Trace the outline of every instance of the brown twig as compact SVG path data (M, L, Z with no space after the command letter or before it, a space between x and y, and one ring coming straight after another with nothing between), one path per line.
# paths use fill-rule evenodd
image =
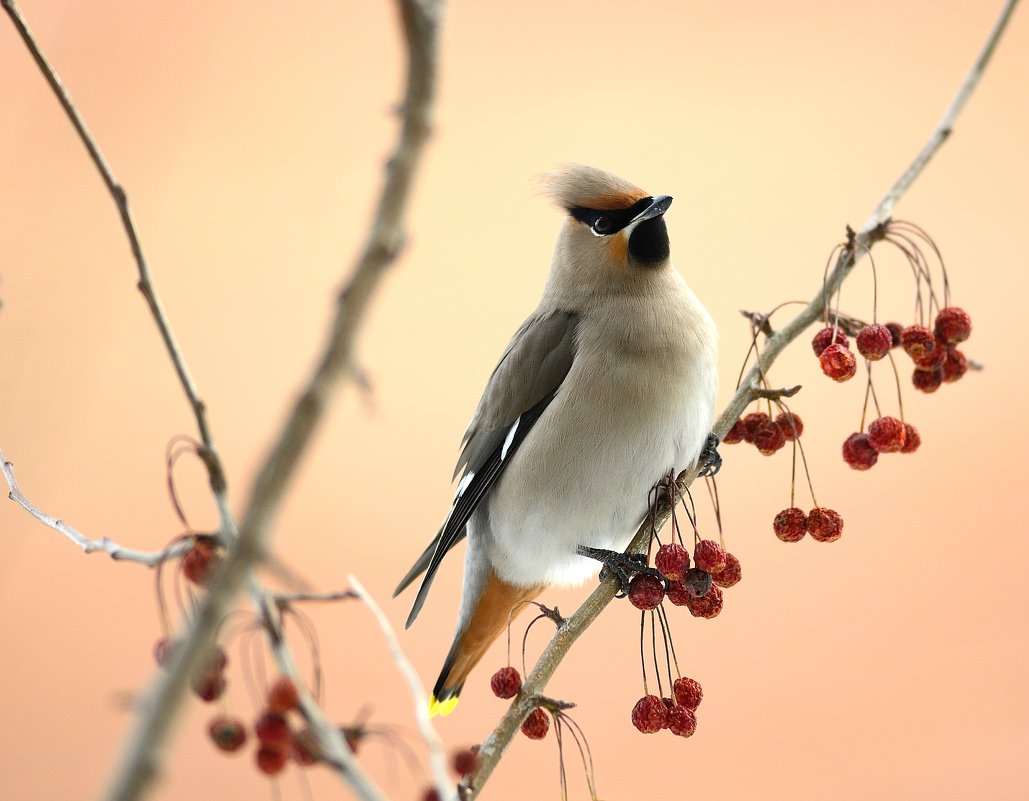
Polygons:
M828 299L834 295L862 255L883 236L883 229L895 206L951 132L958 115L978 83L1018 1L1007 1L982 50L939 123L920 152L879 202L863 227L842 251L823 286L804 310L767 340L765 348L714 425L713 432L723 438L752 399L761 378L783 350L824 313ZM521 693L516 697L499 723L481 745L476 771L462 782L462 797L473 800L481 791L523 721L535 706L534 697L541 693L571 647L614 598L619 588L617 579L609 578L600 584L575 613L560 626L524 683ZM653 530L664 525L671 510L666 494L661 493L655 510L638 530L627 550L638 553L644 550ZM677 477L677 484L684 490L693 482L697 471L695 467Z

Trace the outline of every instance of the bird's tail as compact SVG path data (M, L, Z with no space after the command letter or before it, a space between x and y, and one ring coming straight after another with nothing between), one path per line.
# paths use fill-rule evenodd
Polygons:
M543 589L542 584L525 587L509 584L503 581L490 571L484 588L466 625L458 631L433 690L429 714L447 716L456 706L459 695L468 676L493 642L525 607L527 603L537 597Z

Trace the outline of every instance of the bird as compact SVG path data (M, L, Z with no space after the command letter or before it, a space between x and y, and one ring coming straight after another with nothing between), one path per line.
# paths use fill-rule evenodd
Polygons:
M453 711L468 675L516 614L549 586L580 586L596 574L598 560L625 577L624 551L648 512L650 489L671 472L702 463L720 465L711 428L717 389L717 330L710 314L672 265L665 214L673 201L669 195L651 195L623 179L595 167L570 163L542 176L541 189L565 214L540 303L513 335L491 375L463 439L454 479L460 477L450 512L438 533L396 588L394 598L424 573L407 622L408 629L418 616L444 556L467 536L461 598L455 635L432 694L429 713L446 715Z

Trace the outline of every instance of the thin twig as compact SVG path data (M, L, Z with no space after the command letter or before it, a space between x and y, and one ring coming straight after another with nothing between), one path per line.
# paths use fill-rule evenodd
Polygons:
M992 30L984 47L937 127L911 164L882 198L856 237L856 246L843 248L832 271L817 294L803 311L768 339L764 350L713 427L713 432L720 438L724 437L753 397L753 390L781 352L809 326L824 314L827 302L838 290L860 257L879 239L895 205L919 175L950 133L958 115L976 86L1018 1L1008 0ZM534 707L533 698L542 691L571 647L614 598L619 588L618 580L612 577L602 582L572 616L559 628L523 684L522 692L516 697L499 723L481 745L476 771L462 782L462 796L470 801L480 792L524 720ZM662 492L655 511L638 530L627 551L639 553L645 548L653 529L664 525L672 508ZM677 477L677 485L685 490L697 475L696 466Z
M454 786L448 776L447 760L442 743L431 721L429 714L429 700L418 674L405 655L387 618L372 596L367 592L355 576L349 574L348 581L358 597L362 599L374 616L383 633L394 661L408 683L415 707L415 715L419 730L428 750L434 782L441 799L446 799L455 795Z
M272 598L279 607L296 602L332 602L344 600L359 599L358 594L350 590L343 590L331 592L313 592L309 591L289 592L279 592L271 593Z

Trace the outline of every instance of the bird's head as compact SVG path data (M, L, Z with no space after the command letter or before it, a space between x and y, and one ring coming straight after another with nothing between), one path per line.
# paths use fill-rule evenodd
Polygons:
M558 246L559 256L578 272L592 268L617 274L638 271L651 271L669 264L669 238L663 217L673 199L666 195L653 196L617 176L593 167L573 164L543 176L544 190L568 215Z

